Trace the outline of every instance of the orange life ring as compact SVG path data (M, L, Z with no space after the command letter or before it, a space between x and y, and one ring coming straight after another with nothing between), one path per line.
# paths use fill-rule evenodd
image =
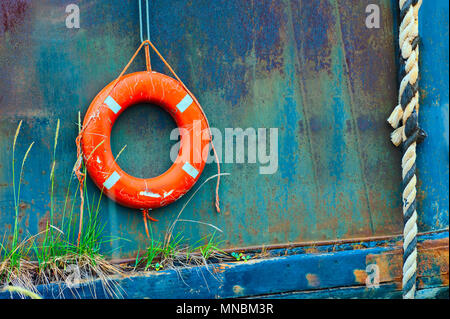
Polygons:
M209 151L210 133L207 120L200 106L192 98L178 81L166 75L151 71L145 71L125 75L114 85L114 81L105 87L93 100L84 118L82 137L82 148L86 167L89 174L94 182L108 197L125 206L138 209L152 209L167 205L175 201L183 195L195 184L202 172L206 162L205 151ZM145 179L133 177L122 170L116 162L111 151L110 140L111 129L119 115L126 109L135 104L145 102L155 104L160 106L172 115L180 131L180 148L177 159L167 171L158 177ZM198 129L192 129L195 124ZM200 131L202 136L197 136Z

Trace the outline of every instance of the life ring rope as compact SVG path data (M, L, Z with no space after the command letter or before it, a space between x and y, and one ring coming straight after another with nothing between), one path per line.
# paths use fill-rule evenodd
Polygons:
M164 58L151 41L147 39L141 43L131 58L116 79L112 83L105 96L110 96L110 94L116 87L144 45L145 47L147 71L151 71L149 48L150 46L179 83L191 98L198 106L206 121L207 126L209 130L210 141L211 145L217 165L217 180L215 192L215 207L217 212L220 213L220 200L219 195L220 175L220 164L216 150L214 146L212 135L208 121L204 111L200 103L178 76L171 66ZM78 237L77 243L79 243L81 235L84 204L83 188L86 175L82 171L83 152L81 147L83 134L93 118L93 116L91 116L80 129L76 139L77 151L77 160L73 169L79 182L80 194L80 217ZM153 218L149 218L148 210L143 210L143 215L145 223L147 236L148 235L147 222L147 218L154 220Z

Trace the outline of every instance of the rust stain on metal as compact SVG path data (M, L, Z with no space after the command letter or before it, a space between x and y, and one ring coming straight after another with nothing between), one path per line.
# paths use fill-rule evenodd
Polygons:
M232 267L232 265L223 263L221 263L216 267L214 267L213 271L216 273L222 273L226 271L226 269Z
M398 248L390 252L380 255L368 255L366 258L366 265L372 264L376 264L379 269L379 282L382 283L394 281L399 289L401 288L401 280L402 258L402 250Z
M311 253L309 254L319 253L319 251L317 247L311 246L313 247L309 247L305 249L305 253Z
M353 272L355 277L355 281L361 284L365 284L365 282L367 275L366 271L364 270L359 269L355 269Z
M444 238L446 239L424 241L418 245L418 272L421 277L429 277L433 270L438 269L440 274L441 274L440 278L443 285L449 285L449 238Z
M25 14L30 5L31 1L29 0L2 0L0 7L0 22L1 20L0 27L0 34L14 29L15 26L21 23L25 17Z
M240 296L244 294L244 291L245 289L239 285L235 285L234 284L233 289L234 294Z
M418 289L425 286L424 281L434 273L438 272L440 276L441 285L449 285L449 238L435 240L429 240L418 244ZM366 258L366 265L375 264L379 267L379 279L380 283L393 282L396 284L398 289L401 289L402 271L402 257L403 251L401 247L401 242L399 246L391 251L381 254L369 254ZM354 269L355 280L360 284L364 284L367 274L365 270L361 269Z
M38 218L38 223L39 231L42 231L46 229L48 222L50 218L50 212L48 211L47 210L42 218Z
M317 274L309 273L307 275L306 273L306 278L310 287L315 288L320 286L320 280Z

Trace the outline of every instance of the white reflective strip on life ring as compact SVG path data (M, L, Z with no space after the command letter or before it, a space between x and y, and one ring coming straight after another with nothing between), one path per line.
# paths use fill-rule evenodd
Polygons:
M154 193L150 191L141 191L139 194L139 195L144 196L155 198L158 198L162 196L156 193Z
M104 103L116 114L120 111L121 107L111 96L109 96L105 99Z
M197 169L194 168L189 162L185 162L185 163L182 168L182 169L192 177L195 179L199 173Z
M110 176L103 184L105 188L109 190L109 189L115 185L120 178L120 176L115 170Z
M185 94L187 95L175 106L181 111L179 112L183 112L192 104L193 100L189 94Z

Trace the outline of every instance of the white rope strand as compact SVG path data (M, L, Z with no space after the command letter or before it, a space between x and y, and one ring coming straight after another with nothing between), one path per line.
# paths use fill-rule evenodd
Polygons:
M417 237L416 186L417 182L416 171L416 147L426 136L425 132L419 128L418 122L419 100L418 84L419 76L418 13L423 0L399 0L400 18L399 37L400 59L400 80L398 100L398 104L394 109L388 119L389 124L395 129L391 135L391 140L395 146L402 145L403 154L402 164L403 193L402 193L404 228L403 235L403 275L402 279L403 299L414 299L416 288L417 253Z

